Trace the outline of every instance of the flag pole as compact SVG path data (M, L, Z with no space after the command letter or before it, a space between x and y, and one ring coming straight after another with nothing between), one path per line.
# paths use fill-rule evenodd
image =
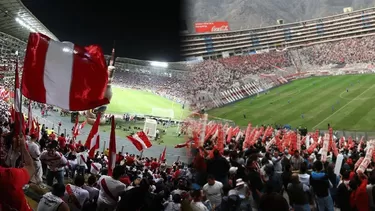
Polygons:
M20 83L19 86L19 93L17 92L17 88L15 85L15 96L19 94L19 105L17 105L19 110L20 120L23 120L22 105L22 98L21 89L22 83ZM16 56L16 73L17 71L16 77L18 77L16 80L18 80L19 83L19 77L18 61L18 53ZM22 135L23 129L23 123L20 121L18 126L20 127L20 134L17 135Z

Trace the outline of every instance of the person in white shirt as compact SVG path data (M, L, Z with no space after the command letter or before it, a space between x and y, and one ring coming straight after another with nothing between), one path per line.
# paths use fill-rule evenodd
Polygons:
M84 185L83 188L89 192L89 198L91 202L95 202L96 203L99 196L99 189L98 189L95 187L94 187L96 184L96 177L94 175L90 175L87 181L87 185Z
M90 173L93 175L97 176L97 174L98 176L102 168L102 166L98 161L98 159L94 159L94 162L91 163Z
M104 175L100 177L100 178L97 183L99 187L100 191L99 192L99 197L97 203L97 211L110 211L115 210L119 199L119 197L126 189L126 185L119 181L120 177L125 174L125 168L122 166L116 166L113 171L113 173L112 177Z
M201 190L194 190L191 194L192 200L190 204L190 207L192 211L209 211L209 210L202 201L202 195L203 195Z
M39 158L41 154L40 151L40 147L36 142L36 138L37 138L35 134L31 134L30 136L30 140L26 142L28 149L30 155L33 160L34 165L36 170L34 174L34 175L31 176L30 181L30 182L35 184L37 185L41 185L42 181L42 178L43 174L41 162Z
M57 183L52 186L52 191L45 194L43 196L40 200L38 204L37 211L70 211L69 206L65 203L61 197L63 197L65 192L65 186L62 184L57 184Z
M85 171L87 168L88 152L86 151L84 146L81 146L80 149L80 153L77 154L77 164L76 168L78 176L79 175L84 175ZM75 173L74 171L73 174Z
M71 211L81 211L85 204L85 203L89 201L89 192L81 187L84 185L84 176L80 175L77 175L74 181L74 185L70 184L66 185L66 190L64 196L64 200L68 205Z
M68 175L70 175L72 179L74 179L73 175L77 165L77 159L76 155L72 154L69 154L67 158L68 162L67 160L67 164L65 168L65 169L68 173Z
M60 184L64 184L64 167L65 167L67 163L67 159L60 153L55 150L58 145L57 141L52 141L47 147L47 151L42 152L40 156L40 160L47 165L48 169L47 174L47 185L52 186L54 178L56 178L57 182Z
M211 204L212 207L220 207L222 200L223 188L223 184L220 182L215 180L214 176L213 175L209 175L207 179L208 183L203 186L203 191L205 195Z

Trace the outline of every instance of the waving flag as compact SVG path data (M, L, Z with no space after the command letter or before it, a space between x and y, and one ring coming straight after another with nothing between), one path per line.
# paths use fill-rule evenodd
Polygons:
M111 130L110 137L109 150L109 154L108 171L108 175L111 176L112 176L113 170L115 166L116 158L116 145L115 128L115 120L113 115L112 114L111 121Z
M165 147L161 155L160 156L159 163L163 162L165 160L166 156L166 147Z
M128 140L132 142L135 147L140 151L144 151L143 150L151 147L152 145L152 144L147 136L143 131L140 131L130 136L127 136Z
M96 121L94 123L89 134L87 139L85 143L85 145L89 150L89 157L92 158L94 157L95 151L95 150L99 149L100 136L99 132L100 116L100 112L98 112Z
M29 99L45 104L54 105L66 110L77 111L88 110L103 105L108 104L109 100L104 97L108 81L108 74L105 60L101 47L93 45L85 47L81 47L69 42L61 42L55 41L44 35L39 33L30 33L24 63L24 68L22 78L22 94Z
M15 88L14 103L15 119L14 117L15 123L15 134L25 133L24 132L25 128L25 124L24 117L22 113L22 106L20 88L19 78L18 61L16 62L15 77Z

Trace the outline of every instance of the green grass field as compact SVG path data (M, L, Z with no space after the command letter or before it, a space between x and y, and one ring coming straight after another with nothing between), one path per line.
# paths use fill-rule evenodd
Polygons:
M298 80L282 86L272 89L266 94L262 94L258 97L254 96L226 106L208 111L209 115L232 120L238 125L245 126L250 122L254 125L269 124L288 124L294 127L305 126L309 129L327 129L328 122L336 130L375 131L375 74L371 75L352 75L321 77L316 77ZM243 118L245 113L246 119Z
M139 90L119 88L120 87L113 87L113 96L110 104L107 110L108 113L120 114L129 113L136 114L155 115L152 111L153 108L172 109L174 117L171 119L178 119L183 118L189 113L188 108L182 109L182 105L179 104L150 92ZM164 116L164 114L169 114L169 112L157 112L160 116Z

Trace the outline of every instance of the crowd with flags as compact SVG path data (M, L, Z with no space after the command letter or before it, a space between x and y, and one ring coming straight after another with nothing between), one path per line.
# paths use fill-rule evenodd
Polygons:
M331 126L326 134L319 131L308 132L270 126L253 126L250 122L246 128L211 121L207 116L199 116L186 122L183 128L187 141L179 144L174 148L185 148L192 158L189 164L179 161L166 161L167 146L160 154L159 158L143 157L142 152L152 147L152 142L143 130L123 138L133 144L140 154L130 154L122 150L117 153L114 115L110 117L111 126L109 147L103 151L99 128L102 113L98 112L94 123L84 143L76 139L87 122L80 123L77 118L71 134L49 134L33 115L32 102L56 106L69 111L80 111L92 109L109 103L108 91L109 69L114 67L107 67L102 50L96 45L81 47L74 44L55 41L42 34L31 32L22 70L15 63L15 72L13 104L7 103L5 97L1 100L0 108L4 109L0 123L0 186L2 190L0 200L0 210L32 211L23 191L30 189L41 191L36 210L41 211L93 210L102 211L248 211L252 210L271 211L300 211L319 210L366 211L375 210L375 173L374 169L375 149L375 140L367 140L363 137L336 137ZM197 86L191 86L191 89L214 91L223 88L247 71L253 73L256 69L268 71L272 68L290 65L291 61L286 51L241 57L233 57L215 61L207 61L195 66L193 73ZM22 113L22 98L28 98L28 115ZM260 64L254 68L238 69L237 62L250 65ZM362 43L361 39L346 41ZM268 57L273 64L266 63ZM22 71L22 82L18 75ZM342 45L339 40L335 45ZM4 90L0 89L1 97Z

